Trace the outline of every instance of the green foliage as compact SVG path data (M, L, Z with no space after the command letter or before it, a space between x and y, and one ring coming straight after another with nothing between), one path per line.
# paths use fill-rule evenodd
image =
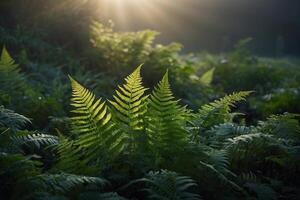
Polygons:
M181 48L180 44L173 43L167 46L161 45L153 45L155 38L158 34L157 32L149 30L134 32L117 32L113 31L114 26L112 22L107 26L93 20L90 30L90 39L92 44L95 49L91 52L94 65L98 68L102 65L104 71L109 71L119 76L123 76L130 72L132 66L137 66L141 63L144 63L144 67L146 76L145 77L146 83L152 84L159 80L153 77L158 77L165 69L164 67L174 68L178 66L177 55ZM148 77L147 74L151 72L151 73L157 76Z
M111 116L106 105L101 99L95 100L95 95L72 78L70 77L73 92L72 105L75 108L72 112L77 115L71 118L72 126L72 131L74 139L70 140L62 138L64 140L58 148L61 153L61 157L58 166L65 168L65 166L74 166L70 168L74 173L79 170L81 165L77 163L85 164L92 163L96 165L100 164L104 166L106 161L115 157L122 149L123 135L121 131L115 128L115 124L111 120Z
M183 200L187 199L194 200L200 199L200 197L196 192L191 192L191 188L195 187L197 186L196 182L189 177L185 176L181 176L174 172L165 170L159 171L151 171L147 174L145 178L134 181L134 183L139 182L145 182L145 188L141 189L147 193L147 199L152 199L175 200Z
M171 154L177 152L184 147L187 143L187 135L186 126L189 114L185 107L180 106L174 96L170 88L168 77L168 71L162 79L154 89L150 97L149 102L149 122L148 129L152 144L158 150L157 154L163 156L166 160L170 160L174 159L174 156L170 157ZM172 143L172 149L168 146ZM171 150L172 152L168 151Z
M245 99L251 92L249 91L241 91L243 92L234 93L230 95L228 95L211 103L201 106L201 107L198 112L196 120L197 124L202 127L208 128L218 124L232 121L234 116L231 112L230 114L231 109L236 103Z
M6 109L2 106L0 106L0 127L3 127L8 128L13 130L17 130L23 128L27 123L31 123L30 119L29 119L24 116L14 112L14 111L7 109Z
M44 28L36 30L32 20L24 19L24 24L15 28L0 27L0 42L9 47L11 55L3 47L0 64L0 199L7 199L131 199L200 199L199 193L205 199L297 199L300 194L299 187L300 183L296 175L300 173L300 136L299 115L284 112L299 113L299 63L290 59L271 59L255 57L247 48L249 40L240 41L233 52L219 56L209 54L179 55L180 44L165 45L153 44L157 33L153 31L127 32L114 32L113 26L92 22L90 33L91 46L88 39L88 28L84 33L76 30L89 26L78 18L86 8L76 9L71 2L63 8L58 9L62 2L55 1L36 4L30 1L28 9L39 8L42 14L46 5L57 8L53 13L70 8L73 13L52 16L40 15ZM140 63L144 63L142 74L140 66L125 78L125 83L113 91L114 84ZM70 110L69 100L70 86L66 77L68 73L77 78L70 78L72 91L71 104L71 118L65 114ZM65 20L55 24L55 18L68 18L69 24L64 26ZM250 93L254 91L247 103L241 103ZM142 83L150 88L158 82L151 92ZM22 26L27 23L32 24L29 29ZM169 71L160 79L168 66Z

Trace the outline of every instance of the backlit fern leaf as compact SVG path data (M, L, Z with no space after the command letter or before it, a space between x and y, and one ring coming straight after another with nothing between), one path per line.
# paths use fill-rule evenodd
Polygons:
M113 96L114 100L110 101L113 107L114 118L118 125L120 129L124 131L129 139L129 147L130 151L140 146L144 146L143 143L146 139L146 136L143 131L145 128L145 114L147 110L147 100L148 96L144 94L147 89L142 84L142 80L140 72L142 67L140 65L134 72L125 78L126 83L122 86L118 86L119 90L116 90L116 94Z
M123 139L122 134L111 121L111 115L105 103L100 99L96 100L95 95L72 78L70 77L73 93L72 101L71 105L75 108L72 112L77 116L71 117L72 125L72 131L74 134L75 139L73 141L65 142L59 148L62 157L61 157L59 166L64 167L64 162L69 161L68 164L72 166L72 159L76 160L79 159L82 164L92 163L105 165L104 162L112 159L122 150L123 144Z
M172 93L168 79L168 71L162 79L154 89L150 97L149 102L149 116L150 114L149 123L149 127L148 129L154 146L158 145L159 148L162 148L161 151L164 151L171 148L174 150L177 148L181 148L181 145L184 144L187 137L187 132L185 127L187 120L188 113L185 107L180 106L175 98ZM168 146L172 143L172 147Z
M24 78L20 71L19 67L12 58L8 52L5 47L4 47L1 54L0 61L0 86L1 84L0 90L0 94L3 93L8 93L15 92L21 88L23 88L23 84Z
M142 79L140 74L141 66L140 66L131 74L125 78L126 83L122 86L118 86L119 90L116 90L116 95L113 96L114 100L109 102L113 105L116 111L117 119L119 120L129 127L134 130L139 130L143 129L143 125L142 116L146 113L145 106L145 100L148 98L144 94L147 89L142 86Z
M198 124L203 127L210 127L214 125L230 121L231 115L230 116L231 107L232 107L238 102L244 100L250 93L251 95L251 91L242 91L240 92L231 94L226 96L211 103L203 105L199 110L197 117L197 124Z

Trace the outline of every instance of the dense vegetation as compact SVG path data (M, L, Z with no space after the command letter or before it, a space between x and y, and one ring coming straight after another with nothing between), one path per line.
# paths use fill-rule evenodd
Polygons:
M300 195L300 184L298 176L300 172L300 126L299 122L300 104L300 73L298 60L262 58L252 55L247 46L251 40L247 39L240 41L232 52L221 55L205 53L180 55L181 45L176 43L168 45L154 44L157 32L148 30L136 32L116 32L112 23L107 25L93 20L88 30L86 23L79 27L86 28L69 39L67 34L59 34L47 27L39 26L29 29L27 24L13 27L3 24L0 28L0 44L4 45L0 60L0 199L79 199L213 199L298 199ZM68 27L68 16L62 24ZM47 17L50 23L57 22Z

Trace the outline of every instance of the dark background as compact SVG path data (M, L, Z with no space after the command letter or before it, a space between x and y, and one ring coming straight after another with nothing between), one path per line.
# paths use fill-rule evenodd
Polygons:
M56 20L66 21L66 25L62 25L67 29L71 29L75 27L76 31L83 31L74 25L84 18L92 18L104 21L111 19L115 22L117 30L128 31L133 31L145 29L152 29L162 32L157 41L162 43L177 42L184 44L184 52L199 51L207 51L216 53L225 52L231 49L238 40L248 37L252 37L253 39L251 46L256 54L271 56L278 56L278 50L281 56L300 56L300 0L141 0L140 4L138 0L127 0L123 0L122 8L116 8L117 3L107 3L108 0L59 0L1 0L0 8L1 14L1 23L13 27L17 24L25 24L29 22L38 21L41 15L48 13L48 17L53 17L57 16ZM66 14L66 12L75 12L79 15L72 15L73 19L67 21L66 17L60 17L59 12ZM49 23L45 19L42 24L51 28L52 24L58 23ZM57 33L62 30L61 26L57 31L52 31ZM7 6L15 2L13 7ZM74 23L72 27L69 23ZM70 38L68 34L66 39ZM109 0L112 2L117 0Z

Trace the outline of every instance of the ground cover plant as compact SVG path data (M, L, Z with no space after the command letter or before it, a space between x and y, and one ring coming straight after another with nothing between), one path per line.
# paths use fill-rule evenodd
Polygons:
M79 0L73 2L82 3L80 7L74 7L70 0L68 6L59 7L59 1L25 4L31 0L25 0L18 4L13 1L0 2L1 13L0 24L0 44L2 48L0 59L0 199L24 200L38 199L49 200L150 199L179 200L208 199L288 200L300 198L300 175L300 82L299 59L286 57L278 58L268 58L256 55L250 49L251 38L240 40L231 51L215 54L203 52L186 54L181 53L182 45L178 43L160 44L156 42L158 32L150 30L119 32L113 22L101 22L90 18L91 9Z

